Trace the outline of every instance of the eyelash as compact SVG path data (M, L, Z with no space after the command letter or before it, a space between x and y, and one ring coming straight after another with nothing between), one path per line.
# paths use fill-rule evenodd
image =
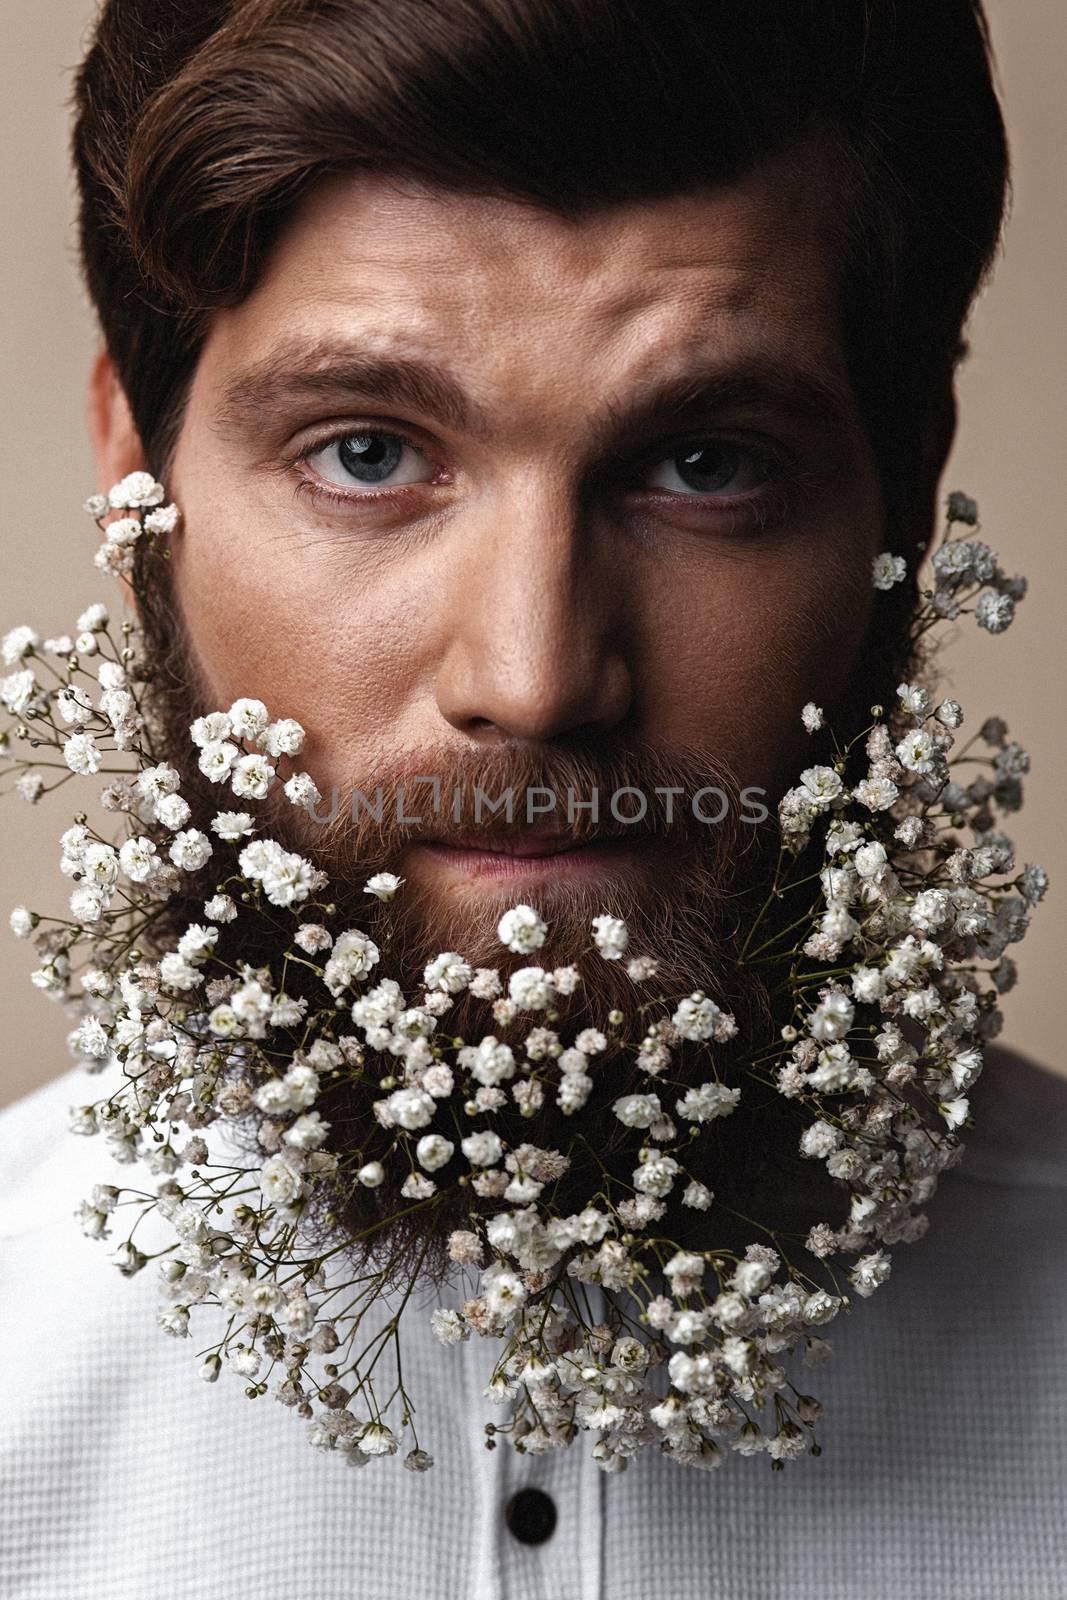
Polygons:
M718 515L746 513L764 527L784 509L788 490L799 483L790 463L779 449L763 443L758 447L734 440L728 434L705 432L667 442L645 452L640 457L640 468L648 469L657 463L669 460L686 450L711 441L734 443L741 449L747 448L768 470L767 482L758 490L716 503L725 508ZM301 469L295 479L295 492L316 502L343 506L396 502L412 489L429 485L406 484L391 488L346 491L310 475L305 466L311 457L357 433L378 434L401 440L411 448L427 454L423 446L400 426L367 425L356 423L326 434L312 441L282 464L285 470ZM694 504L715 505L714 497L686 496L670 490L654 489L645 492L682 501L691 500Z

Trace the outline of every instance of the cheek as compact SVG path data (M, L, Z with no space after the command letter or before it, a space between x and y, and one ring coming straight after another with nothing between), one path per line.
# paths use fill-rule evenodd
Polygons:
M740 783L761 786L777 798L809 760L811 742L800 721L800 709L810 700L824 708L828 719L859 665L873 602L866 541L831 558L826 549L752 560L738 558L689 575L684 606L662 611L645 656L646 719L663 738L713 750L729 763ZM832 585L825 580L826 571L834 572Z
M189 498L182 538L175 551L177 591L195 656L216 705L225 709L239 694L261 698L274 716L294 716L307 730L303 761L320 782L342 781L366 771L370 757L389 750L400 722L406 687L418 676L413 645L426 631L416 624L415 599L331 541L310 547L255 513L235 517L224 499L197 501Z

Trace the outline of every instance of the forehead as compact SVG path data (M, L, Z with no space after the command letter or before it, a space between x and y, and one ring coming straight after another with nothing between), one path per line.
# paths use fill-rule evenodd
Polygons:
M556 398L647 380L672 361L702 353L724 363L755 358L801 365L843 381L832 176L824 150L815 143L762 164L734 184L604 207L570 218L517 198L470 195L386 174L347 174L320 180L285 224L253 293L238 306L216 314L203 350L199 380L210 382L304 342L325 360L330 343L448 360L484 401L524 393L542 408Z

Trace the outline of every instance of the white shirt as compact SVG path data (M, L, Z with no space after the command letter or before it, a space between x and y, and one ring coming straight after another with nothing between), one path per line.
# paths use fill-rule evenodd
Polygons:
M303 1424L268 1396L251 1402L231 1372L210 1387L197 1379L196 1340L171 1340L156 1327L157 1290L150 1270L127 1282L109 1264L109 1246L83 1238L70 1212L108 1172L102 1144L66 1133L66 1107L87 1097L79 1068L0 1114L0 1594L7 1600L655 1600L1062 1600L1067 1580L1067 1084L1007 1051L993 1050L971 1098L976 1121L961 1165L942 1176L924 1240L894 1249L890 1281L826 1329L835 1353L806 1383L828 1408L818 1430L824 1452L771 1472L768 1457L730 1457L718 1471L698 1472L646 1451L622 1475L604 1475L589 1458L590 1435L560 1454L523 1458L506 1443L486 1453L482 1428L500 1415L482 1396L494 1345L478 1339L446 1350L427 1331L428 1313L411 1316L404 1377L419 1406L420 1440L437 1458L430 1473L411 1474L393 1457L356 1470L306 1444ZM509 1531L503 1510L516 1490L533 1486L550 1496L559 1520L543 1544L524 1543Z

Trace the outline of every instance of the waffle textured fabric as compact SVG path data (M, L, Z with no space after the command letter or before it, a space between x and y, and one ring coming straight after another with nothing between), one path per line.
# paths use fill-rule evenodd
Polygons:
M768 1457L732 1458L716 1472L696 1472L648 1452L619 1475L604 1475L590 1459L588 1437L561 1454L524 1458L506 1444L487 1453L482 1426L500 1415L482 1396L494 1346L477 1339L448 1350L435 1342L416 1306L405 1351L405 1379L418 1404L419 1439L437 1458L429 1474L411 1474L393 1457L357 1469L306 1444L303 1424L269 1397L250 1401L231 1372L209 1387L197 1378L196 1340L173 1340L157 1329L151 1269L127 1282L108 1263L109 1246L84 1239L70 1213L95 1182L111 1177L101 1144L66 1133L67 1106L91 1097L79 1068L0 1114L0 1595L10 1600L652 1600L1060 1600L1067 1591L1067 1082L998 1048L971 1096L976 1123L960 1166L941 1177L924 1240L894 1249L891 1280L828 1328L835 1356L807 1380L828 1408L819 1430L824 1452L770 1471ZM541 1544L525 1543L510 1530L504 1508L522 1487L543 1490L558 1512L554 1532Z

